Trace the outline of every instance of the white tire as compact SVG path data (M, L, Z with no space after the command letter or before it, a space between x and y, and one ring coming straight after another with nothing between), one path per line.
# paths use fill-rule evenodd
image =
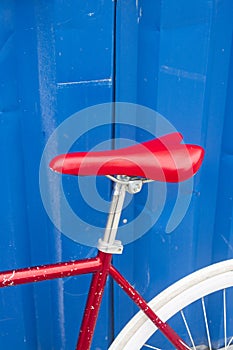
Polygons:
M214 292L228 288L233 286L233 259L217 263L197 271L176 282L150 301L149 304L156 314L165 322L181 310L197 300L202 298ZM139 350L147 341L153 333L157 331L157 327L149 320L142 311L139 311L128 323L119 334L111 345L109 350ZM231 348L229 343L227 349Z

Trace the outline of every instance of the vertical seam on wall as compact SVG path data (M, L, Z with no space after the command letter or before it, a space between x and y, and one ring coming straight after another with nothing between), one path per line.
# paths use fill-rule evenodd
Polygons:
M113 14L113 40L112 44L113 44L112 64L112 82L113 80L112 89L112 100L113 104L112 109L112 147L114 150L115 146L115 136L116 132L115 128L116 116L115 106L116 98L116 64L117 58L116 60L117 46L116 38L117 30L117 0L114 1Z
M115 106L116 98L116 73L117 75L116 69L117 57L116 59L117 49L117 13L117 0L114 0L113 9L113 29L112 50L113 50L112 55L112 111L112 128L111 132L112 136L112 146L111 144L112 149L115 149L115 142L116 132L115 128L116 124L116 104ZM109 343L111 344L114 339L115 335L115 305L114 298L115 300L114 286L114 282L111 276L109 279L109 307L110 311L109 316L110 314L109 339ZM114 257L113 255L112 264L114 261Z

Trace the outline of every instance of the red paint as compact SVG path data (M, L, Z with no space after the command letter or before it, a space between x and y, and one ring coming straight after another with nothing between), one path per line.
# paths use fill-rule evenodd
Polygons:
M153 311L142 297L129 283L112 265L109 272L112 277L117 283L126 293L138 306L156 326L175 347L176 349L181 350L185 350L190 349L179 336L168 324L163 322Z
M106 284L106 280L109 273L110 264L111 264L112 255L107 253L99 252L98 256L102 262L102 269L94 274L92 280L87 301L82 323L80 331L77 345L76 350L89 350L91 345L92 340L97 319L101 303L104 290Z
M63 155L59 155L50 162L50 168L55 171L65 174L76 175L118 175L139 176L159 181L172 182L178 182L183 181L193 176L198 170L201 165L204 155L204 151L200 146L194 145L189 145L181 143L182 139L182 135L178 133L173 133L153 140L125 148L114 150L95 152L80 152L70 153Z
M161 321L140 295L111 264L112 255L99 251L97 257L78 261L52 264L15 270L0 272L0 287L5 287L28 283L43 281L51 279L67 277L89 273L93 273L93 276L84 313L83 319L76 350L89 350L90 348L98 315L108 275L111 275L113 278L126 293L145 313L151 320L178 350L186 350L188 348L179 336L165 323Z
M98 271L102 268L102 263L101 258L97 257L95 258L82 260L78 261L58 263L54 264L40 266L21 269L6 271L0 273L0 287L4 287L35 282L43 281L51 279L67 277L77 275L91 273Z
M195 174L199 168L203 160L204 152L201 147L194 145L186 145L181 143L183 137L178 133L174 133L153 140L122 149L116 150L97 152L80 152L57 156L51 161L50 166L52 170L62 173L74 175L117 175L140 176L154 180L170 182L177 182L186 180ZM99 251L98 255L94 258L71 262L59 263L2 272L0 274L0 287L4 287L78 275L89 273L93 273L93 276L87 300L76 350L89 350L90 348L106 282L109 273L113 278L126 293L139 307L178 350L187 350L188 347L169 325L163 322L152 310L141 296L115 268L111 265L112 255Z

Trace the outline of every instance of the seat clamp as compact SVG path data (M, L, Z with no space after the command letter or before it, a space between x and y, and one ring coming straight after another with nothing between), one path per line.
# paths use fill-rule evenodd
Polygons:
M122 254L123 250L123 246L121 242L122 241L116 240L112 243L108 243L104 242L101 238L100 240L99 238L97 248L101 251L106 253L113 254Z
M130 182L129 180L127 187L126 186L126 191L131 194L135 194L141 191L143 183L143 181L141 180L131 180Z

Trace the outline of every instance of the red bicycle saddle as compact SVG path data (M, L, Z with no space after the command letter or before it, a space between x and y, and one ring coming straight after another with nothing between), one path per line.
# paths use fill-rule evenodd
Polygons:
M204 155L204 151L202 147L196 145L182 144L182 135L178 133L172 133L152 140L124 148L114 150L95 152L81 152L69 153L56 156L50 163L50 167L53 171L65 174L76 175L118 175L137 176L159 181L168 182L178 182L186 180L194 175L198 170L201 165Z

